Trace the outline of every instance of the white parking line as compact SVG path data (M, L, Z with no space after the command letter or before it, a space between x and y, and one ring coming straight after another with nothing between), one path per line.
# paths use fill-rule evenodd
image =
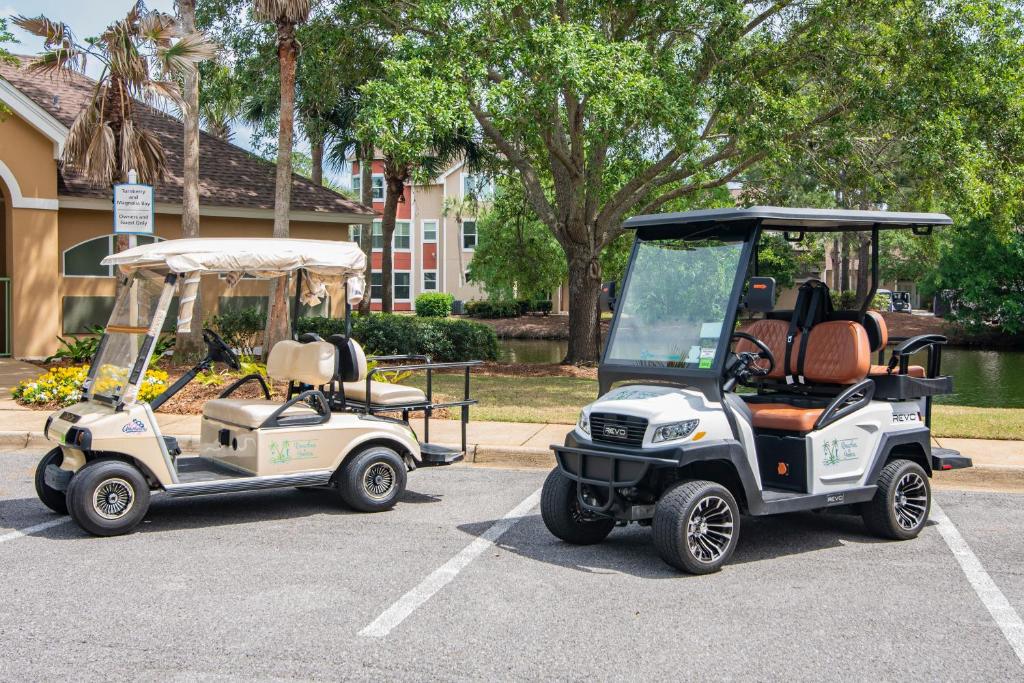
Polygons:
M1024 664L1024 622L991 578L955 526L938 505L933 500L930 518L936 522L938 530L957 561L969 582L1015 652L1019 660Z
M538 504L541 491L539 488L448 561L429 575L417 586L408 592L372 622L358 633L362 636L382 638L386 636L411 614L456 577L458 573L489 548L506 532L510 529Z
M42 531L46 529L66 523L71 519L68 517L52 520L29 527L11 532L0 536L0 543L13 540Z

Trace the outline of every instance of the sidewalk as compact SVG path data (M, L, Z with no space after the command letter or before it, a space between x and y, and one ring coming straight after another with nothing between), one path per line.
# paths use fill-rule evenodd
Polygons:
M467 432L468 442L466 462L496 466L551 468L555 463L549 445L562 442L573 425L470 421ZM1024 441L941 438L933 440L933 445L956 450L973 459L974 468L936 474L936 484L961 488L977 488L1024 491ZM0 399L0 447L38 447L47 445L42 433L49 412L25 409L10 399ZM195 451L198 447L201 417L197 416L158 414L158 421L164 434L175 436L184 450ZM435 419L431 421L430 442L458 447L460 441L460 421ZM418 435L423 436L423 420L411 420Z

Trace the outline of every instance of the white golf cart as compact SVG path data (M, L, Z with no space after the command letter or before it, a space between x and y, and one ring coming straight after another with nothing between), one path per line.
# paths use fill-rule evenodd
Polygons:
M762 231L781 231L794 242L810 231L872 231L871 271L877 287L879 230L903 228L922 234L952 222L945 215L755 207L746 209L722 209L636 217L625 222L637 235L599 371L600 399L585 407L563 445L553 445L558 465L547 478L542 495L542 516L550 532L575 545L601 542L617 524L636 522L652 526L655 548L667 563L691 573L714 572L730 559L739 538L740 514L761 515L853 505L873 533L892 539L913 539L929 517L931 471L971 466L969 458L930 445L931 396L952 391L952 380L940 374L941 335L924 335L901 342L882 366L888 336L883 317L870 310L834 311L826 285L815 280L802 285L793 310L775 311L775 280L758 276L757 244ZM910 355L927 349L927 366L909 366ZM757 391L736 394L738 383Z
M367 512L391 509L405 488L407 472L419 466L448 464L462 459L462 452L419 442L408 422L374 414L422 411L427 415L443 405L463 407L463 430L468 419L470 362L433 364L421 357L409 369L465 368L467 393L463 401L433 403L431 395L413 387L373 381L381 366L370 371L360 345L345 335L325 341L316 337L278 342L270 351L266 369L270 379L288 382L287 397L274 400L265 380L258 373L242 378L204 406L199 456L184 457L174 437L163 436L153 412L203 370L220 361L237 370L241 366L235 352L212 330L204 330L208 355L150 404L138 400L139 387L174 297L178 294L178 330L187 331L201 274L219 274L231 285L244 276L263 278L294 275L295 301L315 305L328 295L328 284L344 285L346 317L363 292L364 255L354 243L295 239L206 239L173 240L141 246L106 257L102 264L119 266L122 277L120 292L90 368L81 402L54 413L46 422L46 436L60 445L43 457L36 472L36 490L43 503L58 513L68 513L84 530L97 535L118 535L132 530L146 515L152 490L173 497L287 487L331 486L350 507ZM251 382L261 385L263 399L230 398L239 386Z

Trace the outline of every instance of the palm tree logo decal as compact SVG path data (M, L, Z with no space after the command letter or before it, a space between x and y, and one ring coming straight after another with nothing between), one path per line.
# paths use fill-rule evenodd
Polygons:
M858 440L854 438L846 439L834 439L825 442L823 446L824 454L823 464L826 466L834 466L842 462L854 460L858 457L857 450Z

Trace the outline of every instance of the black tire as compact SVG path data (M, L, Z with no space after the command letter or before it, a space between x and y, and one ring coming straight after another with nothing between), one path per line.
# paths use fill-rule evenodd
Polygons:
M72 479L67 492L68 509L72 518L82 529L96 536L112 536L125 534L131 531L141 522L148 510L150 499L149 486L141 472L130 464L117 460L97 460L88 464L78 471Z
M404 460L393 450L383 446L370 446L369 448L350 457L340 469L337 484L340 495L345 504L356 510L364 512L381 512L391 509L405 490L407 478L407 470Z
M873 499L862 505L861 514L866 526L871 533L880 537L895 540L908 540L916 537L925 526L930 512L931 496L929 478L923 468L912 460L896 459L884 466L877 482L877 489Z
M652 528L654 544L662 559L675 568L694 574L708 574L718 571L732 556L739 538L740 524L739 509L733 496L727 488L712 481L696 480L679 483L664 493L656 505ZM691 522L698 525L691 529Z
M50 465L60 466L64 457L61 448L54 448L41 458L36 470L34 479L36 493L41 502L54 512L63 515L68 514L68 509L65 492L50 487L45 480L45 470Z
M589 516L580 507L577 497L576 483L557 468L550 472L543 486L541 498L541 508L542 518L547 528L553 535L566 542L577 545L589 545L599 543L605 539L615 526L615 519Z

